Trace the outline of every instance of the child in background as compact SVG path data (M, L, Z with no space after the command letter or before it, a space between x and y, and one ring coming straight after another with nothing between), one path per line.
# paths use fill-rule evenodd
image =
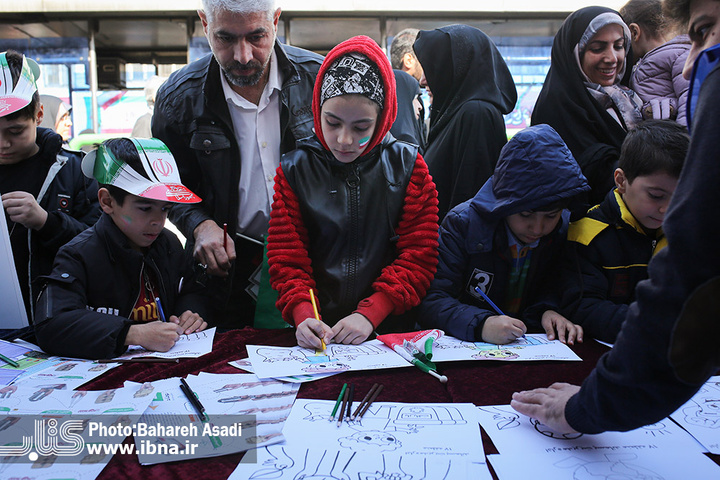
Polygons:
M523 335L530 327L537 331L545 330L549 339L557 339L571 344L582 341L582 329L556 312L551 296L552 286L564 244L571 203L578 195L589 190L587 182L566 145L552 127L542 124L521 130L503 147L494 173L473 198L453 208L445 218L440 229L438 270L430 288L419 309L419 321L425 328L438 328L459 339L500 344L510 343Z
M35 333L40 346L47 352L58 355L94 359L115 357L123 353L129 345L139 345L149 350L168 351L181 335L203 330L207 325L197 313L201 297L182 294L183 249L177 237L163 227L169 210L176 203L199 203L200 199L181 184L175 160L165 145L157 139L133 139L121 138L109 140L84 158L82 166L86 176L95 178L100 184L98 195L103 214L96 224L59 250L51 273L37 303Z
M313 93L315 136L298 144L298 149L283 156L277 172L268 239L268 258L272 285L279 293L277 305L286 321L295 326L298 345L310 348L321 348L321 341L354 344L364 341L390 314L399 315L420 303L431 281L437 264L437 192L417 146L396 140L388 133L396 115L395 79L387 57L371 38L359 36L343 42L329 52L320 69ZM315 319L309 292L312 287L317 297L322 319ZM392 322L388 321L382 327L393 328Z
M651 258L666 245L662 225L667 208L678 181L689 144L689 137L686 128L670 120L647 120L639 124L628 135L623 143L618 167L614 174L616 186L601 203L588 211L587 216L571 224L568 233L568 253L563 279L561 309L570 319L582 326L586 334L603 341L614 343L628 310L629 304L635 300L635 288L638 282L647 278L647 265Z
M60 247L94 223L101 214L97 201L97 183L83 175L81 169L82 153L64 149L62 137L51 130L38 127L44 117L36 84L41 72L36 62L15 51L0 52L0 167L0 192L8 226L15 265L28 317L32 323L34 303L39 292L35 280L40 276L50 273L55 255Z
M629 86L639 95L643 102L642 112L645 119L672 119L683 125L687 125L686 106L689 82L682 74L685 62L691 46L690 38L686 34L675 36L662 13L662 0L630 0L619 10L631 33L633 54L638 60L633 69Z

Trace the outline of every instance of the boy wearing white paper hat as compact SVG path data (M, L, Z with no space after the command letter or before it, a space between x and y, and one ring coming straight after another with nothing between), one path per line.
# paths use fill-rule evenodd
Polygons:
M32 318L33 303L39 293L35 279L51 271L54 258L59 248L95 222L101 213L97 201L97 183L81 173L82 153L63 148L62 137L50 129L37 127L44 118L36 83L41 71L36 62L15 51L0 52L0 192L6 216L15 265L28 317Z
M163 227L169 210L175 203L196 204L202 200L181 184L175 160L165 145L157 139L136 139L120 138L106 141L98 150L89 153L83 161L83 172L100 183L98 197L103 214L96 224L60 250L46 285L38 301L35 320L35 331L40 346L49 353L80 358L112 358L123 353L129 345L139 345L149 350L168 351L181 335L201 331L207 326L198 311L202 311L202 297L186 291L191 281L183 287L183 250L177 238Z

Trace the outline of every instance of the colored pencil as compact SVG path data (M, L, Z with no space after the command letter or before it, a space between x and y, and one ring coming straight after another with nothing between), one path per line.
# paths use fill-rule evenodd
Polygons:
M338 417L337 426L339 427L343 421L347 406L348 402L349 393L349 389L345 389L339 415Z
M311 301L314 313L315 318L319 321L320 321L319 312L317 308L317 306L314 294L312 287L309 291ZM323 353L326 349L326 345L323 339L324 338L320 338Z
M353 414L352 415L351 420L354 420L355 418L362 409L379 385L378 383L375 383L363 398Z
M332 411L331 415L328 420L333 421L341 402L347 387L347 383L345 383L342 388L337 400Z
M361 419L365 413L369 408L371 404L375 401L382 390L384 386L382 384L378 386L378 387L368 401L361 411L359 415Z

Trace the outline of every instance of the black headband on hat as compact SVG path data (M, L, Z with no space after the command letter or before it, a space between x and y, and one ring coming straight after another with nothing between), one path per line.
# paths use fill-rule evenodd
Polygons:
M349 53L336 60L327 71L323 78L320 96L320 106L329 98L350 94L357 94L365 96L383 108L384 98L384 90L379 68L364 55L357 53Z

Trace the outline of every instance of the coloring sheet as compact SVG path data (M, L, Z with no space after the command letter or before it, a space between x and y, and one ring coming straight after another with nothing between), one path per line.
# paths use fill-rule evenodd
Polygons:
M29 324L15 265L14 258L10 241L10 236L5 213L4 208L0 208L0 258L0 329L16 329L29 326Z
M488 455L488 458L500 480L530 479L535 480L668 480L713 479L720 478L720 467L702 453L689 451L638 450L619 452L582 451L566 452L558 456L534 455L523 453L512 454Z
M139 346L130 346L124 355L117 357L119 359L125 359L141 357L170 358L196 358L211 352L216 328L214 327L203 331L187 335L182 335L171 349L166 352L161 352L149 351Z
M333 373L355 370L368 370L412 366L406 361L379 340L371 340L358 345L328 344L325 352L299 347L284 347L249 345L245 346L256 375L260 378L273 378L289 376L298 376Z
M284 377L276 377L275 380L292 383L303 383L318 380L335 375L342 372L331 373L310 375L304 375ZM253 373L254 373L254 369L249 359L246 358L231 362L227 362L232 366Z
M79 359L69 359L51 356L41 351L31 344L25 343L21 344L8 342L0 340L0 353L17 362L19 366L15 367L0 361L0 385L6 385L12 383L16 385L30 383L33 387L39 383L65 383L66 387L72 390L92 380L120 364L115 363L109 364L98 364L89 360Z
M210 439L204 439L195 451L186 455L180 454L165 456L138 454L140 463L144 465L181 460L187 458L211 457L235 453L282 441L282 429L299 389L299 384L290 384L272 380L262 380L251 374L214 374L202 373L197 376L189 375L186 380L205 408L210 424L221 423L222 416L232 416L236 418L245 415L252 415L255 420L255 425L243 424L243 427L256 429L230 441L226 439L219 445L213 444ZM202 424L197 417L196 411L188 399L181 390L179 378L171 378L142 385L152 393L152 401L140 421L154 423L158 421L165 424L174 424L172 416L187 415L190 423L196 423L202 431ZM184 437L157 438L156 442L176 443L181 450L184 446ZM126 381L126 385L139 385Z
M262 478L291 479L307 478L376 480L385 479L412 480L428 479L446 480L491 478L485 462L481 438L477 424L476 406L469 404L427 404L373 403L362 418L352 422L344 421L339 427L337 422L327 420L336 402L323 400L297 399L283 431L287 442L259 450L256 464L240 463L230 479ZM310 438L313 446L307 448Z
M113 414L121 412L127 415L140 415L145 411L151 400L141 393L138 388L123 388L100 391L74 391L61 382L36 385L32 388L19 385L0 386L0 413L34 414L51 413L63 415L68 414L96 415L103 414Z
M702 448L699 443L669 419L651 425L627 432L609 432L593 435L579 434L559 434L536 420L518 413L508 405L478 407L480 423L490 437L500 454L505 455L545 454L554 455L564 455L577 452L592 451L598 454L632 452L655 450L701 452Z
M16 385L28 386L29 385L34 386L40 383L62 383L66 384L68 388L72 390L94 379L108 371L121 365L117 363L105 364L95 363L88 360L72 360L60 359L59 363L53 363L46 368L23 376L14 383Z
M523 338L519 338L515 342L504 345L499 345L480 342L468 342L446 335L437 340L433 348L432 362L438 362L464 360L487 360L520 361L552 360L565 361L582 361L579 357L566 345L557 340L550 341L545 334L528 334Z
M695 396L670 416L676 422L692 435L711 453L720 455L720 375L710 378L702 388L697 392Z

